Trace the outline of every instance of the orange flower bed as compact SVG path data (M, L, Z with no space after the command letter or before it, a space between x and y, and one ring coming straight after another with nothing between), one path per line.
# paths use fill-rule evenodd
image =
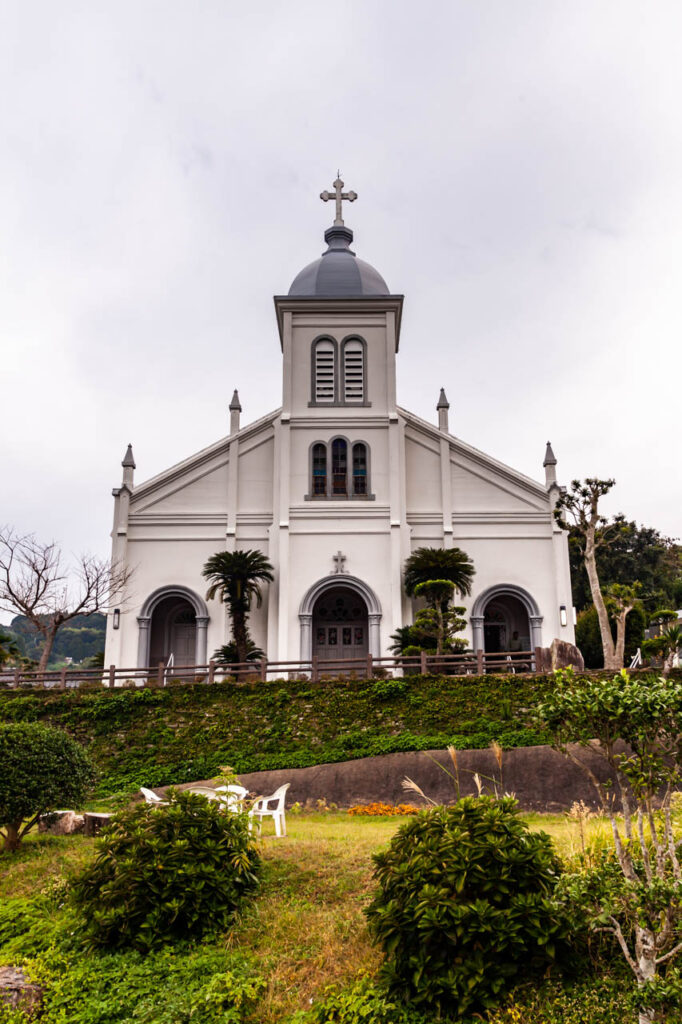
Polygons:
M366 805L354 805L348 810L349 815L360 816L389 816L412 815L417 814L421 808L411 804L405 804L391 805L381 802L374 802Z

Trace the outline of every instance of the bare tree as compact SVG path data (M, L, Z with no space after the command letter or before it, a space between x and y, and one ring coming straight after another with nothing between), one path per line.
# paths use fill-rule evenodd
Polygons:
M597 611L604 657L604 668L611 670L620 670L623 666L623 657L613 640L606 603L600 587L595 555L599 548L612 543L624 528L622 517L616 517L610 524L598 509L599 499L610 491L616 482L612 479L602 480L587 477L584 482L573 480L569 489L565 490L558 499L554 513L556 520L563 529L570 530L579 538L583 551L584 562L593 602Z
M123 594L131 575L130 570L86 554L79 557L71 570L64 563L61 551L54 542L47 543L37 540L33 534L21 535L12 528L2 528L0 532L0 608L26 617L45 641L37 670L45 672L58 631L63 624L78 615L88 616L107 609L110 599Z

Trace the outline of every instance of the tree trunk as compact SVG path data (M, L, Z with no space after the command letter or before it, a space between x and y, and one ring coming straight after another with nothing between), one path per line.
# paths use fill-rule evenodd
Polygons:
M637 928L638 936L637 946L640 946L640 951L638 959L638 984L640 988L643 983L655 981L656 976L656 968L654 960L655 954L651 949L642 949L639 937L643 931ZM639 1011L638 1024L654 1024L656 1017L655 1009L642 1007ZM653 935L650 940L653 942Z
M625 642L626 620L631 608L628 607L619 611L616 621L617 632L616 637L615 652L615 656L618 663L616 667L621 668L624 666L624 652Z
M5 825L6 837L4 841L3 852L14 852L19 848L20 842L20 835L21 821L17 822L11 823Z
M586 535L585 556L584 560L590 586L592 599L598 615L604 658L604 667L609 670L619 670L623 667L622 660L619 665L612 636L606 607L600 587L596 563L596 553L594 537L594 526L588 530Z
M443 650L444 630L444 618L441 606L440 605L436 605L435 607L437 614L438 627L437 644L436 654L441 655Z
M43 651L42 651L38 667L38 672L46 672L48 663L51 655L57 631L57 628L52 628L44 634L45 640Z
M240 609L235 608L232 612L232 621L234 641L237 652L238 661L242 663L247 661L248 648L247 643L247 637L246 618L244 612Z

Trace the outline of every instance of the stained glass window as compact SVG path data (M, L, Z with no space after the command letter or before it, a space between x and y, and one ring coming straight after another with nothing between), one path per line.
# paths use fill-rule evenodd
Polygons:
M347 496L347 444L345 440L337 438L332 443L332 495Z
M313 446L312 455L312 493L315 495L326 495L327 491L327 454L326 445L322 443L317 443Z
M353 445L353 494L362 496L367 494L367 449L365 443L357 443Z

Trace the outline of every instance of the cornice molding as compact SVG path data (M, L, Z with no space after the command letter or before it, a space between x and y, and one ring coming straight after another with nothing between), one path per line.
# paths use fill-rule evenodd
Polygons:
M363 429L379 429L389 427L389 416L379 414L363 416L358 414L354 409L353 413L338 416L318 415L291 417L290 424L292 429L324 429L337 430L341 428L356 427Z
M362 313L373 312L382 313L391 312L395 314L396 352L398 349L404 296L400 294L380 296L333 297L315 296L311 297L299 296L277 295L273 297L276 313L281 346L283 350L284 314L301 312L326 314L335 313Z
M226 521L226 512L206 513L187 511L189 512L142 512L131 514L128 521L130 526L177 525L224 525Z

